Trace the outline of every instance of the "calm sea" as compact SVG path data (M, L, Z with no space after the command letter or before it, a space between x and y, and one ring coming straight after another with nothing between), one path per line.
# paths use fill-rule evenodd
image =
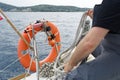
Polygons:
M20 32L23 32L24 28L31 23L35 22L37 20L42 20L44 19L53 22L58 28L60 32L61 38L61 42L62 46L61 51L62 51L69 47L71 44L73 42L76 31L77 28L82 14L84 13L82 12L7 12L5 13L8 17L13 23ZM4 69L7 66L13 62L18 59L17 56L17 46L19 38L19 37L11 27L6 21L4 18L1 22L0 20L0 71ZM6 69L4 71L0 72L0 80L7 80L9 78L17 75L24 72L25 71L24 69L19 62L18 60L17 62L13 64ZM37 43L39 47L38 48L38 52L41 60L42 59L49 53L50 49L51 48L47 45L43 43L45 43L46 38L44 33L39 33L37 36Z

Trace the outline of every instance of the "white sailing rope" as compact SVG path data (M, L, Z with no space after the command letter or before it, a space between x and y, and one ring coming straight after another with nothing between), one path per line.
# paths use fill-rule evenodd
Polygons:
M32 62L34 58L34 53L33 55L34 51L32 51L35 50L33 46L33 49L34 50L30 50L30 48L28 48L27 52L28 50L28 52L31 56L30 64L28 68L27 67L25 74L26 72L25 78L24 76L24 80L26 80L27 74L30 74L30 70L32 63ZM29 33L27 33L28 37L29 37L30 41L32 41L32 38L31 38ZM33 32L33 27L32 30L32 35L34 31ZM32 45L35 44L31 42ZM30 25L32 25L31 23ZM34 36L34 35L33 34L33 36Z
M64 51L58 54L58 56L55 62L54 67L55 72L59 74L60 76L60 73L62 77L64 73L65 74L63 69L64 65L64 64L70 57L70 56L73 52L76 47L81 39L86 35L88 31L91 27L90 25L90 21L87 20L87 16L86 12L83 14L78 27L77 30L74 41L73 42L71 46Z
M43 64L41 68L40 75L41 77L45 77L49 79L50 80L57 80L55 79L61 80L65 77L62 76L65 76L65 73L63 69L64 68L64 64L70 57L70 56L78 44L81 39L86 35L88 31L91 27L90 25L90 21L87 20L87 16L86 11L82 16L82 17L79 24L75 37L75 38L71 46L64 51L58 54L58 56L55 62L53 63L47 63ZM57 51L57 46L56 49Z

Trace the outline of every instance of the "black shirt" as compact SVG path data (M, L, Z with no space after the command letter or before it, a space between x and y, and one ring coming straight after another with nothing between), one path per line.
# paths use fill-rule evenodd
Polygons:
M102 0L104 1L100 4L99 5L95 5L94 9L93 18L93 27L96 27L94 26L105 28L110 30L110 33L119 33L120 35L120 0Z

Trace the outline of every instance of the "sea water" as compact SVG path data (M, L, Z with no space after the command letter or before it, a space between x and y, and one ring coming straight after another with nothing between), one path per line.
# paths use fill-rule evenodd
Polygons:
M72 43L73 42L76 31L79 24L80 18L81 20L81 14L82 16L83 12L5 12L5 13L15 26L21 33L24 31L25 27L32 23L33 23L37 20L46 20L50 21L55 24L58 28L60 32L61 38L61 43L62 45L61 52L68 48ZM17 49L19 37L16 33L7 22L6 19L2 19L4 20L0 21L0 80L6 80L11 77L13 77L22 73L26 71L25 70L21 65L18 59L18 62L17 60L18 58L17 53ZM46 45L46 37L45 33L39 33L36 38L38 47L38 53L40 57L38 58L43 59L49 54L49 52L51 48L49 45ZM6 70L3 70L4 69Z

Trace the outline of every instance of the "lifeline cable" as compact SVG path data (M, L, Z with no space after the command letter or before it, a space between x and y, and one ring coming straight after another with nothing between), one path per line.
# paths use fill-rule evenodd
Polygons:
M4 68L1 70L0 69L0 73L4 72L5 70L15 63L26 55L28 54L24 54L24 55L17 59L15 61L8 65Z

